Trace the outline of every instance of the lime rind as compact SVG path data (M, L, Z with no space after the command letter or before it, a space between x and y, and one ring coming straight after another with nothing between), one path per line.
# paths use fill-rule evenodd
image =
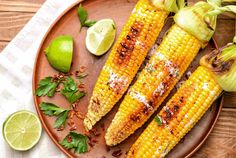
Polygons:
M16 150L21 151L25 151L30 149L35 146L38 142L41 136L42 130L41 124L37 116L33 113L29 111L23 110L19 111L18 111L10 115L3 124L2 130L3 136L5 140L9 145L11 147ZM30 132L27 128L26 134L25 132L23 137L19 130L19 129L21 126L25 126L28 128L29 128L29 124L28 120L31 119L32 119L30 123L31 123L30 127L31 129L31 131ZM28 118L26 117L21 117L24 115L28 116ZM11 140L13 136L14 140ZM18 123L16 123L17 121L18 118ZM30 138L34 138L35 139L30 139ZM27 138L29 139L24 139ZM17 129L18 127L18 131Z
M62 35L64 36L58 36L57 38L53 39L51 43L49 45L45 50L45 53L49 62L52 67L59 71L64 72L69 72L69 69L70 71L73 55L73 39L71 36L67 35Z

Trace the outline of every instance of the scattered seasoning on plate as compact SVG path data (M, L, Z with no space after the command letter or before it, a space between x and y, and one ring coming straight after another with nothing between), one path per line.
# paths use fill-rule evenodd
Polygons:
M97 129L98 128L93 128L93 129L89 131L91 135L97 137L101 135L100 131L99 133Z
M85 117L85 115L80 112L76 112L75 114L78 119L82 119L82 121Z
M184 143L185 138L182 138L180 141L180 143Z
M80 73L84 73L86 69L86 67L84 66L80 66L79 71Z
M88 137L75 132L73 132L77 129L74 116L79 119L84 119L84 114L80 113L78 109L80 99L86 94L85 90L84 92L85 85L80 79L78 84L72 77L73 73L61 73L61 72L54 75L45 78L40 81L41 83L42 84L38 86L41 86L42 88L37 91L41 90L43 90L48 87L42 87L43 86L48 85L45 86L50 86L50 84L54 84L53 89L51 88L49 92L41 92L40 95L36 93L37 96L49 95L47 96L51 97L53 96L55 92L60 92L64 89L64 95L66 95L66 99L73 99L73 101L69 100L67 101L71 102L71 108L69 109L65 109L52 103L50 103L42 102L40 105L40 109L45 113L43 114L51 116L55 116L57 117L56 122L54 123L54 127L56 123L57 132L58 131L63 131L65 128L65 124L67 120L67 122L68 128L70 132L64 140L65 141L63 141L59 143L64 143L63 146L67 148L67 143L71 143L76 140L76 141L80 139L83 141ZM76 78L81 79L87 76L89 74L85 74L86 67L84 66L80 66L79 70L74 73ZM75 96L72 98L68 98L69 94L69 93L74 92L78 95L81 93L84 93L84 95L77 96ZM85 149L80 149L75 146L76 150L77 152L77 149L79 153L84 152L88 149L87 148L84 144L83 148ZM91 138L88 140L92 141L93 144L97 143L97 140L91 140ZM100 135L99 133L95 131L94 133L95 137Z
M122 155L122 151L120 149L112 152L112 156L118 158Z
M57 127L57 131L63 131L65 128L65 126L63 125L61 126L58 128Z
M103 132L104 130L105 132L105 124L103 122L100 126Z
M105 148L106 146L106 151L109 152L111 150L109 146L106 145Z

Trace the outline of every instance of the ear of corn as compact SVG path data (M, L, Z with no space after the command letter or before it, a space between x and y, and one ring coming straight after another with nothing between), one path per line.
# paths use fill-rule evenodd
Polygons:
M168 11L156 7L148 0L139 0L116 42L113 47L111 52L105 64L95 85L91 99L88 107L88 111L84 120L84 125L88 130L92 129L92 126L98 121L106 114L107 114L122 96L127 89L132 80L137 72L147 53L151 47L154 43L158 35L164 24L164 22L169 13Z
M204 67L200 66L180 88L177 92L168 102L163 108L157 116L148 126L145 130L133 145L130 150L128 154L127 158L151 158L164 157L183 137L197 122L207 110L211 105L215 99L219 96L222 90L218 83L214 79L212 73Z
M105 137L107 145L115 145L119 143L125 139L134 132L137 128L141 127L154 112L163 101L180 78L191 62L201 47L201 42L193 36L188 33L181 28L177 25L173 25L168 34L164 38L161 44L153 55L148 63L142 71L134 85L130 88L127 94L121 104L118 111L106 133Z

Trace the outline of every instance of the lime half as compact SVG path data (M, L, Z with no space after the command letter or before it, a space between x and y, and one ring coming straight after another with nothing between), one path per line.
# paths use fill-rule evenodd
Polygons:
M8 117L6 121L4 122L2 132L3 130L3 136L6 141L13 149L21 151L25 151L31 149L39 140L41 135L42 129L41 124L37 116L33 113L28 111L23 110L14 113Z
M87 30L86 41L86 46L87 48L92 54L97 55L97 56L102 55L107 52L113 43L115 38L116 32L116 28L113 20L109 19L104 19L97 22L91 27Z
M59 71L64 72L69 72L71 65L73 54L73 39L72 37L67 35L62 35L64 36L60 36L52 40L52 41L46 49L45 52L48 60L51 66Z

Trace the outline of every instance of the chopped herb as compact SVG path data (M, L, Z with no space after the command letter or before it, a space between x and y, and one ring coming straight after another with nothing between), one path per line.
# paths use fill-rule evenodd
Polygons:
M113 29L115 30L116 28L114 24L112 24ZM128 35L127 34L127 36L128 36Z
M83 8L81 4L80 4L77 10L77 13L79 17L81 26L80 29L81 30L84 25L85 22L87 18L87 14L88 15L86 10Z
M84 153L88 151L88 149L87 140L88 140L87 136L80 134L76 132L70 132L63 140L59 142L59 143L67 149L75 149L73 150L77 153Z
M93 20L86 20L84 24L84 26L89 27L93 26L97 21Z
M47 77L43 79L39 82L39 86L36 90L35 95L38 96L46 96L51 97L55 94L56 90L56 89L60 83L61 81L59 80L53 81L53 78L51 77Z
M148 71L146 72L152 73L154 70L153 66L150 64L149 64L146 69Z
M58 128L62 126L63 125L64 126L68 116L69 110L66 110L59 115L58 116L58 117L54 123L54 128Z
M51 116L55 115L56 116L60 114L65 111L67 110L65 109L64 109L55 105L55 104L44 102L43 101L40 105L40 111L41 109L44 113L45 114Z
M77 13L79 17L81 26L80 29L81 31L82 27L89 27L93 26L96 22L95 20L87 20L88 13L87 12L82 6L81 4L80 4L77 10Z
M155 120L159 126L162 125L162 119L160 115L157 115L155 118Z
M88 76L88 74L80 73L77 77L78 79L82 79Z
M70 103L73 103L79 99L86 95L86 93L82 91L78 91L80 90L76 87L78 86L73 79L69 76L65 82L63 82L64 86L64 88L60 91L66 98Z
M62 126L63 125L65 125L66 120L68 116L68 112L71 110L61 108L54 104L45 102L42 102L40 105L40 111L41 109L44 113L45 114L51 116L58 116L54 124L54 128L58 128Z

